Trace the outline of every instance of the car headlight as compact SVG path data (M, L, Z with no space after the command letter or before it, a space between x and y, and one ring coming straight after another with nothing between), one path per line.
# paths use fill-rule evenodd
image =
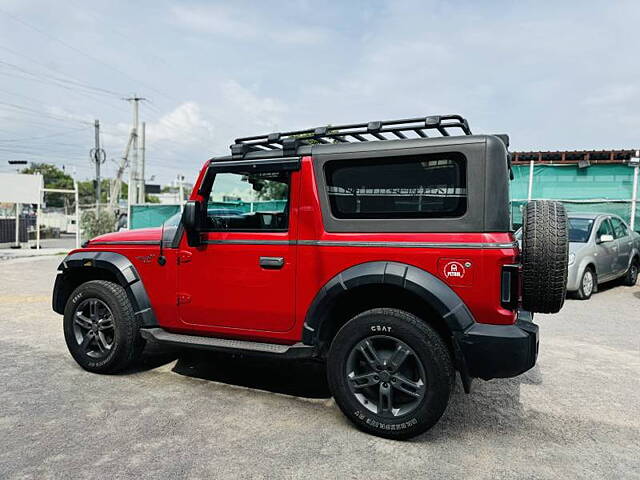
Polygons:
M568 265L572 265L575 261L576 256L575 253L570 253L568 259Z

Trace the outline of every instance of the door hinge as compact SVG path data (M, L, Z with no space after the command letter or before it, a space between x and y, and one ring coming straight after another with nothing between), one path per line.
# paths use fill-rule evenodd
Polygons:
M191 303L191 296L187 294L177 294L177 300L176 298L177 304L178 305Z
M182 264L187 263L191 261L192 253L188 251L180 251L177 257L177 262L178 264Z

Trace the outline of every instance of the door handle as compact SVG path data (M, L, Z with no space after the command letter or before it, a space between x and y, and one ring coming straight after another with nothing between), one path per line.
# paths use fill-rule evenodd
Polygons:
M285 262L283 257L260 257L259 262L261 268L268 269L279 269L284 266Z

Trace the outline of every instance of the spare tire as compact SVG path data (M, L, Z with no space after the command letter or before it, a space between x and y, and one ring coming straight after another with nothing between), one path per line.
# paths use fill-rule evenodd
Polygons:
M523 308L532 312L547 313L556 313L562 308L566 294L566 289L568 266L568 237L567 216L565 208L560 202L541 200L527 202L523 210L522 255L523 274L522 295Z

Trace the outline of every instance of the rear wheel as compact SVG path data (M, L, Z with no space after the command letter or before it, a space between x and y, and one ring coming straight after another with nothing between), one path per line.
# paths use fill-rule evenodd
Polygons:
M562 308L566 294L566 287L568 270L568 238L566 209L560 202L536 200L525 205L523 212L522 257L523 271L522 300L524 309L534 312L545 313L556 313Z
M345 415L361 430L386 438L403 439L418 435L434 425L446 409L453 384L454 370L448 350L443 341L437 333L414 315L395 309L378 308L363 313L355 317L342 327L331 344L327 365L329 385L337 404Z
M640 268L640 263L638 258L634 258L626 274L623 278L623 284L629 286L633 286L637 283L638 275Z
M94 280L82 284L71 294L65 308L63 324L66 343L71 355L82 368L97 373L113 373L128 367L132 364L142 351L144 343L139 334L139 328L130 302L123 288L116 283L100 280Z
M583 273L580 284L579 288L576 294L576 297L581 300L585 300L589 299L595 290L597 283L596 275L592 268L587 267Z

